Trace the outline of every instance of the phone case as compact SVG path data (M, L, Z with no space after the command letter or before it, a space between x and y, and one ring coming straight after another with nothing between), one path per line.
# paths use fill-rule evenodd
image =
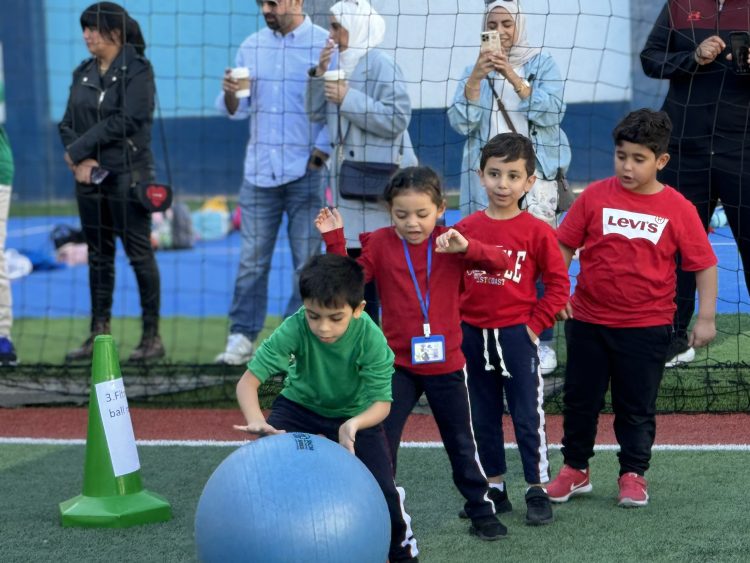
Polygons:
M502 47L499 34L497 31L486 31L481 34L480 52L491 51L500 51Z

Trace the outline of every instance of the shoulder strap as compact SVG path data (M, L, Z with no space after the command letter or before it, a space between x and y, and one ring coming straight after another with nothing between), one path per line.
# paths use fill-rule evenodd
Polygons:
M509 128L513 133L518 133L505 107L496 91L493 82L488 75L486 79L495 98L499 109Z

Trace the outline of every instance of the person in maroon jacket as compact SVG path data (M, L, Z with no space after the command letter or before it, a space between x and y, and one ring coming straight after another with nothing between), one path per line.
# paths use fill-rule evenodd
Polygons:
M653 78L669 80L669 88L662 108L671 118L673 130L668 149L671 158L659 175L659 181L674 187L696 207L704 230L708 229L710 219L719 199L722 203L742 261L746 285L750 290L750 237L746 234L750 224L750 171L745 163L750 162L750 146L746 142L750 121L750 72L735 72L735 63L750 71L750 59L747 48L735 62L731 57L730 33L734 31L750 32L750 0L670 0L664 7L654 25L640 56L644 73ZM695 309L695 275L683 268L677 268L677 309L674 320L675 334L667 354L667 367L694 360L695 349L688 343L688 327Z
M554 229L545 222L522 210L522 202L536 180L534 174L535 156L532 143L527 137L516 133L502 133L492 138L481 150L479 177L488 197L488 209L475 212L455 226L465 237L503 249L510 258L510 266L507 270L493 273L475 269L466 272L460 306L463 332L463 351L466 357L473 423L481 461L489 476L491 496L499 512L509 512L511 507L504 481L506 465L502 424L504 394L511 415L528 488L525 497L527 508L525 522L531 526L553 522L553 514L544 484L550 480L543 405L544 391L538 350L541 332L554 326L556 313L564 308L569 298L570 283ZM545 289L543 296L538 300L535 282L541 276Z
M390 413L384 423L393 458L393 469L396 474L396 457L404 425L418 399L424 392L432 410L452 466L454 483L466 499L464 510L472 521L471 532L484 540L494 540L507 535L507 530L496 516L494 504L488 495L487 476L479 460L472 427L464 358L461 348L461 336L458 300L462 278L466 269L480 269L492 272L506 271L509 259L502 249L473 240L468 240L456 230L435 225L446 209L440 178L429 167L408 167L396 172L383 193L394 225L361 235L362 252L357 261L364 267L366 282L374 279L382 306L382 329L395 355L395 370L393 378L393 401ZM324 208L315 221L329 252L346 255L343 221L338 211Z

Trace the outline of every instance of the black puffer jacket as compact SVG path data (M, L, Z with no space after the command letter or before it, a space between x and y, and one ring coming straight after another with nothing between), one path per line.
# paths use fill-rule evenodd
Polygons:
M62 141L73 162L77 163L87 158L92 158L98 161L101 167L115 174L153 167L153 156L150 148L154 106L155 88L153 71L150 63L144 56L138 55L132 46L125 44L104 76L100 76L95 58L87 59L75 69L65 114L59 126Z

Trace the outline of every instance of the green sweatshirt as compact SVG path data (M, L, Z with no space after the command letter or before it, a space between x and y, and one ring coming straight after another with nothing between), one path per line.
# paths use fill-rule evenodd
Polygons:
M337 341L331 344L322 343L311 331L305 317L305 311L303 306L296 313L285 320L262 344L248 364L248 369L262 382L272 375L287 372L282 395L322 416L333 418L348 418L358 415L377 401L392 401L391 387L394 357L380 328L364 312L359 319L353 319L344 335Z
M0 185L12 185L14 169L12 154L9 140L3 126L0 124Z

